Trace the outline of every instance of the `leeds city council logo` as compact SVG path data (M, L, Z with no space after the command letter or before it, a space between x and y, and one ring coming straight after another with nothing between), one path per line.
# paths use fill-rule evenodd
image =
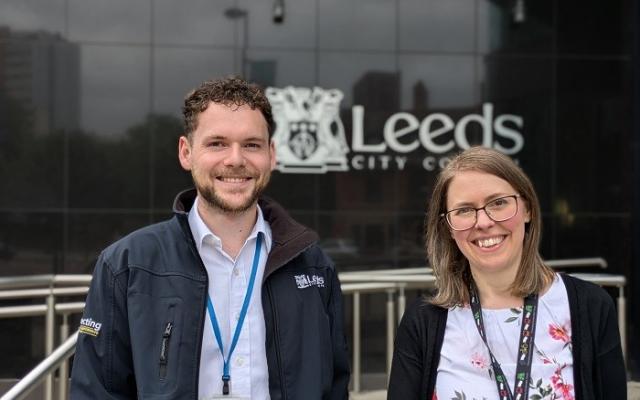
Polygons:
M284 88L278 88L270 87L266 89L266 94L272 106L276 129L273 136L273 140L276 148L277 169L282 172L295 173L324 173L328 171L344 171L348 170L347 154L349 150L346 140L344 127L339 115L340 103L343 97L343 93L337 89L326 90L318 87L310 88L288 86Z

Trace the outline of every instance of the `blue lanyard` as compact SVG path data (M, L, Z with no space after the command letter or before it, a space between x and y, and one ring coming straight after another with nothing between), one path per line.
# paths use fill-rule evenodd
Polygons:
M217 342L223 359L223 373L222 377L223 385L223 395L229 395L230 367L229 362L238 341L245 317L247 313L254 285L260 257L262 237L260 231L257 236L255 249L251 273L247 290L231 344L228 356L225 358L221 334L212 301L207 293L207 308L215 336Z

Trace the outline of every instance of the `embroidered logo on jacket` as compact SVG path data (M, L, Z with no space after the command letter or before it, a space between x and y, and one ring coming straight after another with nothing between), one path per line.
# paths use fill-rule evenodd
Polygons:
M102 324L99 322L94 321L90 318L82 318L80 322L79 332L95 337L99 334Z
M297 288L300 289L311 287L311 286L324 287L324 277L319 276L315 275L295 275L294 277L296 282Z

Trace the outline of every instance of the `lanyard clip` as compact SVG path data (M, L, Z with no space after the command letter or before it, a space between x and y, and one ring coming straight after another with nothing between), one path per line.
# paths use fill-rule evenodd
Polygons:
M230 383L229 385L230 380L230 376L228 375L223 375L222 377L223 385L222 394L225 395L229 395L230 393Z

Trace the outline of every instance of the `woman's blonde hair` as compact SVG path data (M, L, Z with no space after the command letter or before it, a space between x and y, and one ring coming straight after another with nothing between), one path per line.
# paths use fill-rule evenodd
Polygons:
M456 156L439 174L432 195L424 225L427 254L436 278L436 293L429 301L434 304L447 307L469 303L468 287L471 277L468 261L458 248L451 234L449 227L441 214L446 212L448 187L458 172L465 171L475 171L487 173L498 177L508 182L521 197L517 200L525 204L530 214L530 221L525 229L522 257L511 291L514 296L522 297L542 291L552 279L553 271L545 265L538 251L541 233L541 212L539 202L531 182L524 172L507 156L497 151L482 147L472 147Z

